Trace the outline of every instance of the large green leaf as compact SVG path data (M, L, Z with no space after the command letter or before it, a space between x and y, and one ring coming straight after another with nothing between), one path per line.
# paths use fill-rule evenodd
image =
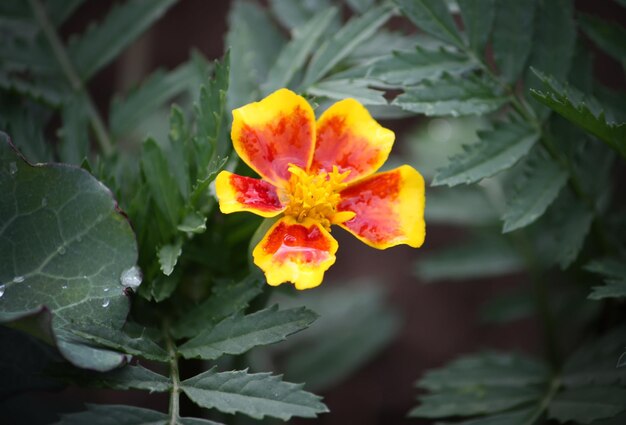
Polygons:
M307 92L314 96L329 97L327 98L341 100L347 98L352 98L364 105L389 105L384 96L384 92L370 88L371 85L369 81L364 79L333 79L319 82L308 88Z
M261 293L261 285L265 281L258 274L253 273L241 281L234 283L225 283L215 288L213 292L206 300L189 310L175 325L172 330L173 335L178 338L187 337L192 337L198 334L208 327L212 326L229 316L244 309L252 299Z
M588 298L594 300L598 300L608 298L622 298L626 297L626 280L618 280L608 279L605 281L605 285L599 286L594 286L591 293L589 294Z
M563 85L551 77L536 71L535 72L544 84L544 90L531 90L532 95L539 101L552 109L570 121L597 137L618 152L622 157L626 158L626 123L609 122L606 118L604 108L594 99L584 95L572 87Z
M292 39L283 49L269 72L267 80L263 86L263 91L268 94L280 88L289 86L293 78L302 67L310 54L317 46L318 41L337 14L337 7L331 7L326 9L321 10L314 16L301 28L294 28Z
M503 227L503 234L526 226L539 218L556 198L568 180L568 173L559 164L555 162L542 150L536 149L526 160L523 166L522 177L518 180L508 201L506 210L502 218L504 222Z
M171 388L171 379L138 365L136 366L126 365L126 366L107 372L100 372L86 371L74 368L57 368L51 372L54 376L84 387L101 388L120 390L128 390L132 389L141 390L152 392L168 392Z
M113 100L110 109L110 129L114 137L120 137L136 126L138 122L147 117L165 104L169 100L188 89L195 89L201 79L196 67L193 62L186 62L170 72L165 72L161 70L156 71L144 80L141 85L130 92L123 99L117 95Z
M548 409L548 418L555 419L562 423L570 421L574 421L578 423L589 424L596 420L601 419L608 418L626 410L626 389L615 387L586 387L566 390L558 394L551 402Z
M374 34L378 28L382 26L389 18L392 14L392 8L387 4L372 9L362 16L354 17L339 31L331 38L326 41L313 56L307 68L301 87L302 91L322 78L336 65L343 59L349 55L354 48Z
M129 300L125 294L121 278L124 272L132 268L137 258L137 250L134 236L129 224L119 211L108 189L82 169L60 164L42 164L34 166L27 163L12 149L4 136L0 141L0 191L4 194L0 200L0 255L4 259L0 264L0 281L2 285L2 296L0 300L0 321L9 321L44 311L52 314L52 329L61 353L75 365L100 370L107 370L117 366L126 359L119 353L95 348L69 333L72 328L92 324L117 330L122 327L129 309Z
M622 66L626 66L626 29L621 25L609 23L594 16L584 14L579 16L579 24L587 36L605 52L616 60L621 62Z
M458 32L452 16L449 12L445 1L437 0L395 0L401 10L417 27L443 41L462 48L463 44L462 40Z
M130 0L122 4L114 6L104 20L97 25L90 26L87 31L78 38L71 39L68 49L69 56L76 67L78 73L83 79L87 79L94 75L97 71L114 59L117 55L131 43L158 19L174 4L176 0Z
M468 242L460 242L451 247L439 250L432 254L423 256L417 263L415 271L417 276L424 281L449 280L462 280L486 277L519 272L523 270L525 265L523 259L517 252L504 238L496 236L476 237Z
M148 409L125 405L104 405L86 404L88 410L80 412L72 413L63 415L57 425L82 425L86 424L95 425L167 425L171 423L168 415L164 413ZM177 423L181 425L220 425L219 423L204 419L183 417L177 419Z
M491 31L495 15L495 0L458 0L465 29L470 47L481 57L483 56Z
M288 420L293 416L311 418L328 411L325 405L321 402L319 397L303 390L301 385L281 381L280 377L265 373L249 374L245 371L216 372L214 368L201 374L181 382L182 391L193 401L204 408L215 408L225 413L242 413L259 420L267 416Z
M256 346L271 344L284 340L287 336L308 327L318 316L311 311L301 308L278 311L276 306L247 315L234 315L224 320L213 327L202 332L181 346L178 351L186 358L201 358L207 360L215 359L225 354L241 354Z
M505 122L496 124L493 130L479 132L480 141L472 145L464 147L465 152L451 158L449 165L438 172L431 184L435 186L446 184L451 187L462 183L469 184L491 176L514 165L521 158L526 155L539 138L539 131L521 122Z
M535 7L537 0L517 0L512 2L496 1L496 13L493 30L492 42L494 60L503 78L508 82L513 83L523 71L532 47Z
M411 112L422 113L428 116L443 116L482 115L498 109L509 100L505 95L501 94L497 86L489 80L473 77L460 78L445 74L440 79L432 81L424 81L418 86L405 88L405 93L394 99L393 104Z

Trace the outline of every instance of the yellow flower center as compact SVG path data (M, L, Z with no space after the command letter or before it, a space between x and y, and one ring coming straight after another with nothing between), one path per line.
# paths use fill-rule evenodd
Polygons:
M307 218L313 219L329 230L331 223L340 223L348 220L355 215L350 212L337 212L336 207L340 200L339 192L348 185L344 181L350 171L340 173L335 165L330 173L322 171L315 175L308 173L298 166L290 165L289 169L291 176L284 193L287 206L284 214L294 217L298 222L302 222Z

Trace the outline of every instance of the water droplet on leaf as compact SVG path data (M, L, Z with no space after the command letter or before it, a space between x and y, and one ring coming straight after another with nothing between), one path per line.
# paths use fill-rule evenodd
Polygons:
M42 207L46 207L48 203L47 198L45 197L43 197L41 201L41 205Z
M109 288L104 288L103 290L104 292L108 292L109 290Z
M6 286L4 284L0 284L0 297L2 297L4 295Z
M110 300L108 299L104 299L102 303L102 308L103 306L105 308L109 306L110 302Z
M120 277L120 281L123 287L128 287L134 289L138 288L142 282L142 272L138 266L133 266L122 273Z
M66 252L66 248L62 246L61 246L57 249L57 253L61 255L64 255Z
M9 165L9 171L11 175L15 175L16 174L18 170L16 162L11 162Z
M24 281L25 280L24 276L15 276L13 280L14 283L20 283Z

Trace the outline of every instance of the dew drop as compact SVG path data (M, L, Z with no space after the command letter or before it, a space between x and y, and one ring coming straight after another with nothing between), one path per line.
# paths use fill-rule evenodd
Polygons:
M61 246L57 249L57 253L61 255L64 255L66 252L66 248L62 246Z
M4 295L6 286L4 284L0 284L0 298Z
M104 288L103 290L104 292L108 292L109 290L109 288Z
M46 207L48 203L47 198L45 197L43 197L41 201L41 205L42 207Z
M122 273L120 277L120 283L125 287L129 287L135 289L139 287L142 282L142 272L138 266L133 266Z
M16 174L18 170L16 162L11 162L9 165L9 171L11 175L15 175Z
M67 284L63 284L62 287L62 289L67 289L68 287L68 285Z
M104 299L102 303L102 308L103 306L105 308L109 306L110 302L110 300L108 299Z
M20 283L24 281L25 280L24 276L15 276L13 280L14 283Z

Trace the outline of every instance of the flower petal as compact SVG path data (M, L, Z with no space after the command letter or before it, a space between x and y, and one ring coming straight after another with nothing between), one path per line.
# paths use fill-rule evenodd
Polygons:
M315 136L315 117L312 108L304 98L286 89L280 89L258 102L251 103L233 111L233 122L231 134L234 147L241 159L265 179L276 185L289 178L288 168L291 163L304 169L308 167L313 153L313 143Z
M324 273L335 261L335 256L338 246L337 241L321 226L310 218L299 224L293 217L285 216L273 225L253 251L254 263L262 269L265 273L268 284L275 286L285 282L292 282L298 290L307 289L318 286L322 281Z
M280 200L275 187L271 184L262 180L242 176L225 171L223 171L216 177L216 193L218 198L220 210L226 214L234 212L245 211L252 212L263 217L274 217L283 211L285 207Z
M357 101L353 99L346 99L336 103L323 113L317 123L317 135L314 155L311 170L315 172L320 170L331 171L333 166L338 166L340 172L351 170L345 181L350 182L371 174L378 170L386 160L392 147L395 137L393 132L381 126L374 120L366 109Z
M408 165L405 165L390 171L377 174L356 183L343 190L340 194L342 198L337 207L338 211L354 211L357 216L339 225L352 233L358 238L367 244L378 249L383 249L400 244L407 244L413 247L421 246L425 237L424 209L425 203L424 180L420 173Z

